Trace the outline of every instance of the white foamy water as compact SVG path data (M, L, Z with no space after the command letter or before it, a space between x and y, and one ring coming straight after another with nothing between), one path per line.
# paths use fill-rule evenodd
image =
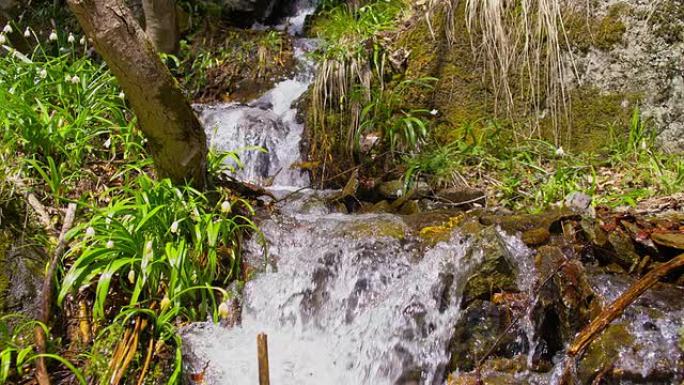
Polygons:
M307 173L297 168L297 163L302 161L300 147L303 131L303 124L297 120L297 110L295 104L306 91L313 80L314 64L305 55L315 48L315 41L298 37L294 43L294 56L298 63L296 76L279 82L262 96L244 105L235 103L210 106L198 106L200 120L206 131L210 142L210 147L222 151L234 151L239 157L243 167L233 160L227 160L237 170L232 174L240 180L266 186L294 186L301 187L309 185L309 178ZM313 7L309 5L292 17L286 19L281 28L293 35L301 33L306 17L315 11Z
M256 335L261 332L268 333L271 383L286 385L396 384L401 383L441 384L448 359L447 346L460 312L461 278L479 258L479 250L469 254L469 245L456 233L449 242L439 244L430 250L421 250L417 242L383 235L378 229L387 228L400 234L406 227L398 216L386 215L358 215L327 214L323 215L297 215L270 219L262 225L269 244L271 272L263 273L245 286L242 326L229 330L213 324L194 325L184 333L185 346L198 368L206 361L205 381L209 384L253 385L257 378ZM249 250L259 256L262 250L253 243Z

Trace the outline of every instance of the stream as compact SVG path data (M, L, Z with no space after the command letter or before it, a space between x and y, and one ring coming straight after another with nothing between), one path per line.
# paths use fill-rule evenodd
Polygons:
M311 4L303 4L297 13L279 26L295 36L295 55L299 63L296 75L277 84L262 96L247 104L229 104L198 107L212 147L227 151L238 151L245 166L233 175L240 180L267 186L276 197L289 197L278 203L276 213L259 223L267 244L267 254L255 237L246 244L244 258L261 271L243 287L241 301L241 324L233 327L208 322L192 324L182 331L185 368L188 373L201 373L203 385L254 385L258 378L256 335L263 332L268 335L271 383L277 385L392 385L443 384L447 381L454 331L466 311L461 304L467 279L482 262L486 252L483 242L454 230L446 240L426 246L405 216L381 213L354 214L340 213L325 201L334 191L301 189L311 184L307 173L291 166L302 161L300 144L304 127L297 119L296 103L312 82L315 66L305 55L317 46L315 41L300 36L306 16L314 12ZM682 365L677 355L676 332L681 325L684 312L679 308L672 313L675 317L652 320L646 311L632 310L623 317L637 320L633 333L645 349L620 352L631 371L643 373L645 378L660 365ZM537 283L532 251L515 235L496 229L492 235L502 252L518 272L518 288L531 296ZM519 344L530 367L536 353L548 348L539 345L531 310L521 318ZM611 301L628 286L599 276L591 282L593 288ZM527 384L547 384L559 381L558 368L544 373L523 372ZM564 359L559 352L552 361L559 365ZM254 151L254 147L263 147L268 152ZM673 355L670 362L661 358Z

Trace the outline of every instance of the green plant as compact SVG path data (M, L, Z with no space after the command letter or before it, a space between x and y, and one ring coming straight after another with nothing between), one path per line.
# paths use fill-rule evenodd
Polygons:
M64 278L58 299L61 304L68 293L85 285L95 285L94 317L100 319L105 318L105 304L113 289L125 297L129 306L162 304L165 299L173 301L174 306L184 306L189 317L195 319L209 314L215 301L212 287L236 278L239 271L239 240L243 231L256 229L247 217L229 213L233 205L250 206L240 199L233 202L225 201L218 207L211 204L204 195L189 187L175 187L167 180L157 182L145 176L140 176L133 187L122 187L121 197L114 200L107 208L100 210L90 221L71 232L70 236L76 243L66 258L74 258L74 262ZM192 292L188 288L201 288Z
M80 384L85 385L87 384L84 377L78 369L70 362L60 355L52 353L36 353L33 341L35 328L42 328L45 334L49 336L49 330L47 326L37 321L26 318L26 316L19 314L9 314L0 316L0 384L9 383L25 377L30 373L30 366L33 361L40 358L44 358L58 361L73 373Z

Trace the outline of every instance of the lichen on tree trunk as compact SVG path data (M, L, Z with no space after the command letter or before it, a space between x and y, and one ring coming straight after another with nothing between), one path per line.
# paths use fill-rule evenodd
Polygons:
M159 57L153 45L122 0L68 0L69 5L87 35L94 43L96 50L104 59L119 82L138 118L140 128L148 140L158 175L169 178L175 182L192 181L193 185L199 188L204 188L206 184L206 164L207 144L206 135L188 102L169 71Z

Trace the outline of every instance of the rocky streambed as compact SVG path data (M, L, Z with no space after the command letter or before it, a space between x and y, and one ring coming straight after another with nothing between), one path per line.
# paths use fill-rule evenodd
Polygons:
M253 383L256 378L256 333L269 333L273 382L287 384L573 384L679 384L684 378L684 366L680 332L684 324L684 290L681 270L645 293L591 343L588 349L569 366L564 354L575 335L644 273L682 252L684 216L679 211L655 215L564 207L537 215L500 215L475 207L467 211L457 208L402 214L381 213L377 205L372 213L351 213L337 201L340 192L278 192L288 198L270 206L261 223L268 248L267 254L258 242L252 242L246 253L250 268L257 272L237 296L241 301L232 308L242 323L230 327L206 323L191 325L183 332L187 374L211 384Z

